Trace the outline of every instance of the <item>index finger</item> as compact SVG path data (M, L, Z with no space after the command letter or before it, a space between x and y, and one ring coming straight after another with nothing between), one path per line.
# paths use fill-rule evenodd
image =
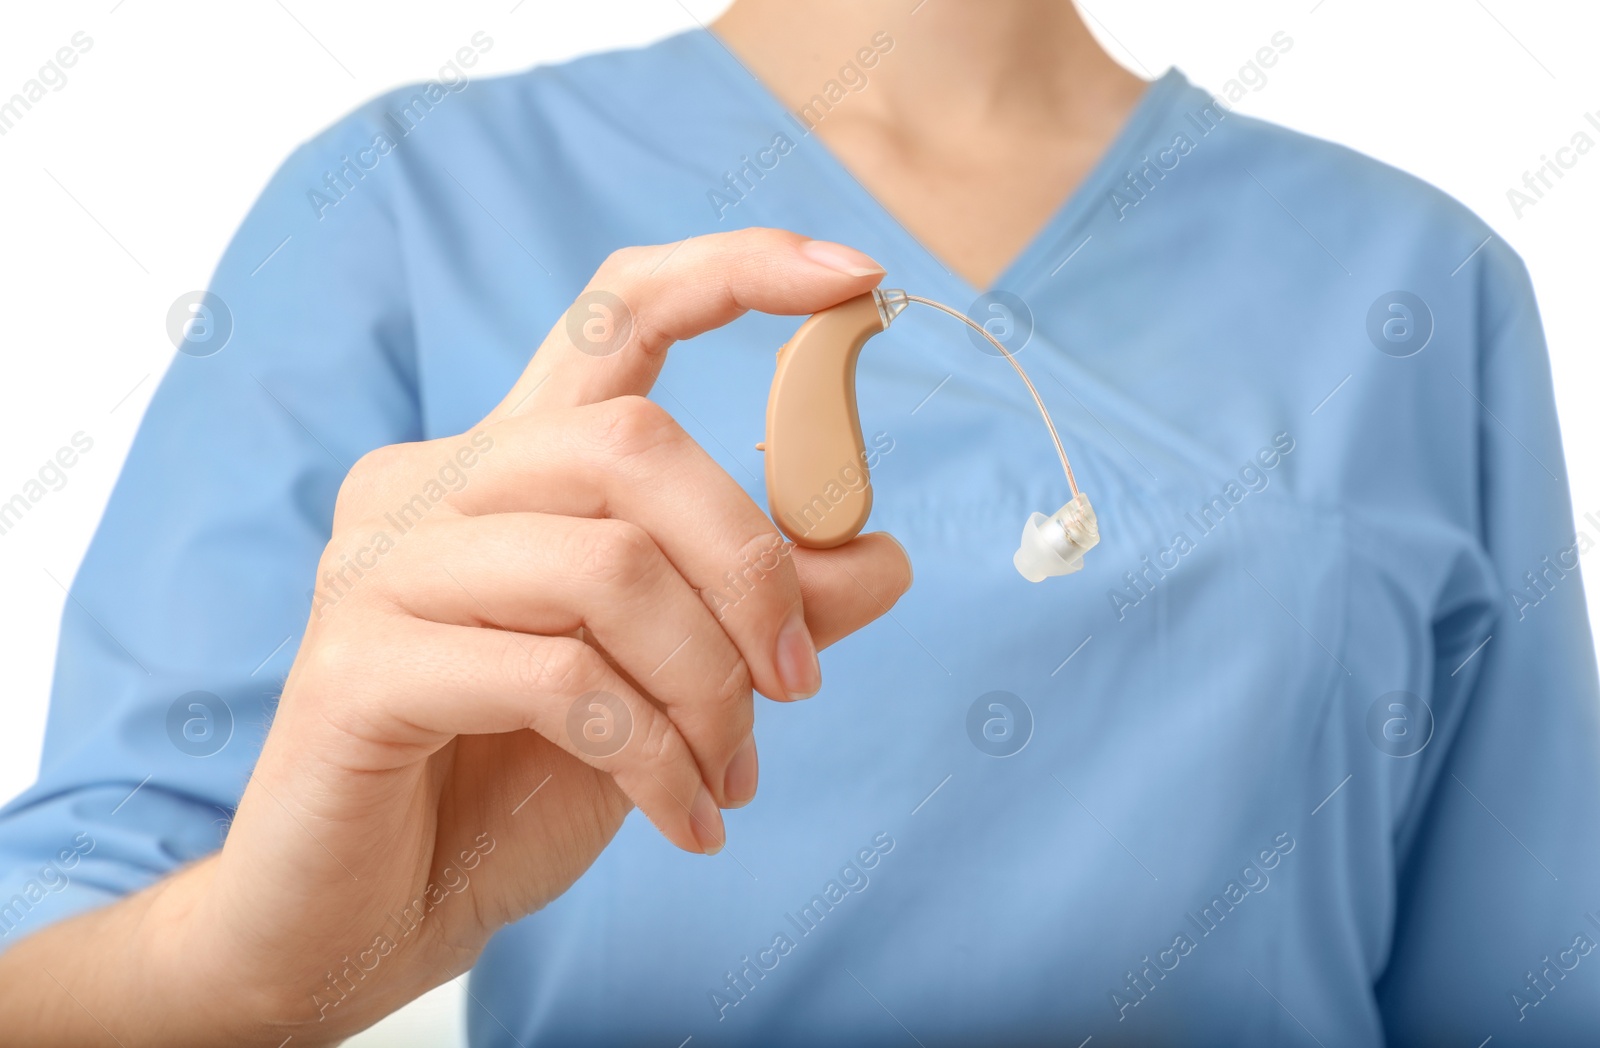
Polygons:
M727 324L749 310L788 315L809 314L867 292L881 280L884 270L872 258L841 244L810 239L782 229L752 228L692 238L674 245L620 249L607 258L570 309L555 324L510 392L485 419L487 423L537 408L571 408L623 396L648 394L659 374L667 349L675 342Z

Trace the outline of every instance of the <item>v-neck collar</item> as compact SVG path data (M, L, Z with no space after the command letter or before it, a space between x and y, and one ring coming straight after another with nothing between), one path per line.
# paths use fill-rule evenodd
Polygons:
M722 70L730 82L743 85L743 97L781 127L792 127L810 146L810 160L842 198L907 245L932 268L945 275L971 300L988 290L1006 289L1017 293L1043 273L1055 269L1066 256L1068 239L1087 222L1095 206L1140 155L1151 128L1166 114L1176 96L1190 84L1176 67L1149 83L1122 126L1082 180L1001 271L989 289L980 289L948 268L943 259L916 237L854 174L820 137L811 133L756 74L752 73L712 31L699 27L684 34L698 46L708 62Z

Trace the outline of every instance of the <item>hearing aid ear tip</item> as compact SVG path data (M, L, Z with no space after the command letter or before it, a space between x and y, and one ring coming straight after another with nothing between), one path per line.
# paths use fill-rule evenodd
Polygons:
M1081 570L1084 555L1099 542L1097 519L1085 495L1080 493L1049 517L1041 513L1032 513L1023 528L1018 548L1013 558L1014 565L1020 574L1030 582L1037 583L1047 578L1070 574Z

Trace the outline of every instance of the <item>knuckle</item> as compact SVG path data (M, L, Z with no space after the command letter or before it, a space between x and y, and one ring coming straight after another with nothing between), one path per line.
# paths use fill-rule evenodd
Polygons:
M361 456L349 470L340 486L335 505L335 522L361 514L370 505L409 458L408 448L403 445L386 445L374 449Z
M785 246L792 240L796 239L794 234L769 227L753 226L730 232L732 242L735 248L743 252L756 253L773 250Z
M315 612L328 612L354 595L366 595L369 600L381 594L392 595L390 574L384 551L390 547L383 541L384 527L372 517L344 521L327 544L319 561L313 593Z
M351 469L347 478L360 483L373 483L386 478L402 467L409 457L409 445L391 444L374 448L360 457Z
M606 401L603 410L598 413L598 442L607 454L621 460L636 458L675 440L681 431L668 412L658 404L643 396L629 395Z
M735 653L720 680L715 686L714 694L734 703L748 703L753 694L753 679L745 660Z
M322 685L335 682L339 679L350 660L347 644L331 637L303 647L296 658L294 670L302 679Z
M317 701L347 699L356 693L368 676L363 669L367 656L366 648L358 641L335 634L325 634L299 651L291 672L295 686L285 688L285 697L293 696L298 701L303 701L308 697Z
M601 275L614 282L619 279L630 279L646 269L649 250L640 246L626 246L612 251L602 263L596 273L597 283Z
M643 529L626 520L607 518L593 521L577 531L574 567L581 577L592 585L607 590L624 590L634 588L649 578L658 566L660 555L652 539Z
M792 267L790 260L793 256L791 244L798 239L794 234L781 230L763 227L751 227L736 231L736 237L730 240L726 247L727 256L741 267L753 270L764 275L779 276Z
M633 316L634 338L642 353L648 356L656 356L664 352L676 342L675 336L656 324L648 309L643 309Z
M765 531L742 542L735 552L737 564L732 573L739 582L734 605L744 604L746 596L750 598L750 611L762 610L757 614L778 619L785 614L798 595L799 587L788 552L789 546L776 531ZM775 620L772 628L778 628Z
M752 729L754 720L752 676L744 660L736 656L713 691L721 707L718 711L718 724L722 726L732 744L737 744Z
M741 571L757 580L763 579L777 572L789 569L787 542L776 530L765 530L744 541L737 551Z
M655 714L645 718L636 731L637 748L635 752L635 761L645 767L658 769L670 766L679 760L687 757L687 748L682 742L675 727L665 715Z
M575 639L557 638L550 644L538 646L518 644L511 647L517 655L515 670L519 684L526 693L544 693L557 696L574 697L593 688L594 684L602 678L604 665L598 654L586 644Z

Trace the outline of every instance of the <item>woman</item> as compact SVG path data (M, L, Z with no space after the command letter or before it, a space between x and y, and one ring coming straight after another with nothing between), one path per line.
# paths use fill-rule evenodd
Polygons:
M1232 113L1174 72L1145 85L1102 54L1069 4L739 1L711 30L493 81L402 89L302 146L273 180L222 261L207 309L232 313L226 346L193 336L158 393L68 605L41 781L4 811L4 1019L19 1043L331 1044L472 965L474 1044L1161 1044L1578 1043L1600 1015L1598 984L1572 973L1596 936L1596 689L1542 334L1522 263L1479 222L1437 191L1352 153ZM942 316L909 312L865 351L858 380L882 530L825 553L782 546L764 510L759 439L772 355L803 316L865 292L887 281L992 319L1042 386L1104 535L1081 574L1030 586L1008 564L1022 520L1067 498L1028 395L1001 361Z

